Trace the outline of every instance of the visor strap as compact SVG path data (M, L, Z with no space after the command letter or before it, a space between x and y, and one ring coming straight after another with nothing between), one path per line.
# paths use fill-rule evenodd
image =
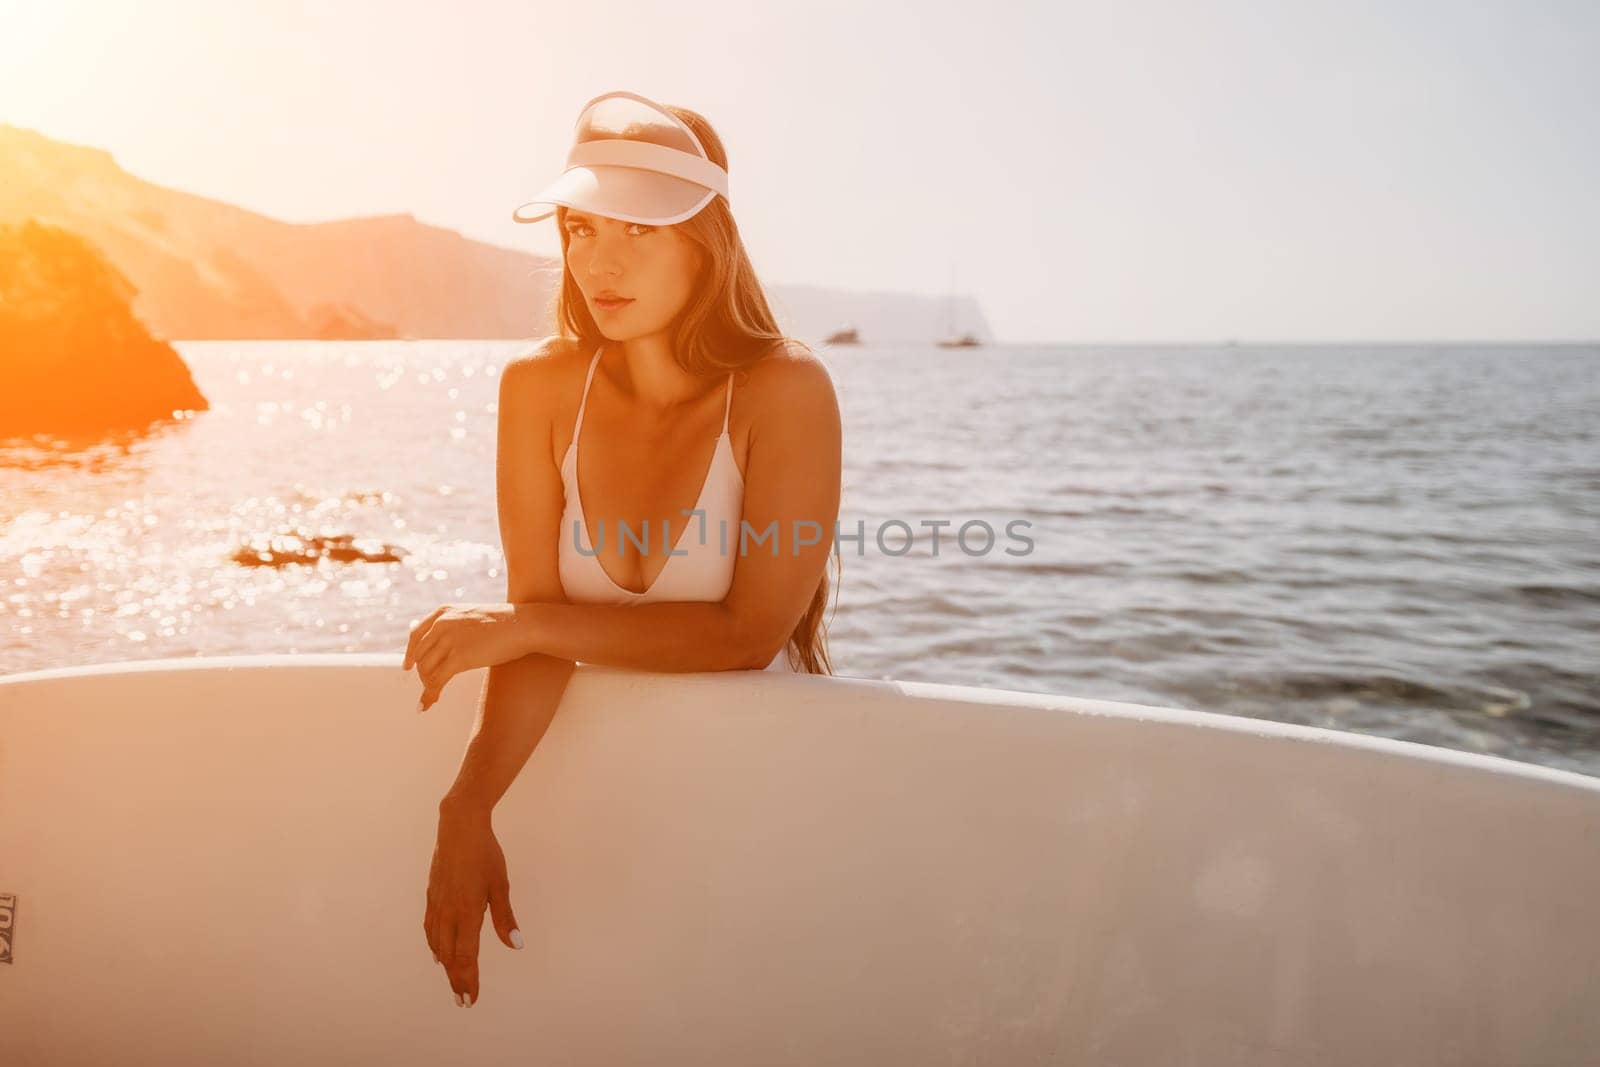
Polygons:
M728 197L728 173L707 158L653 143L614 138L582 142L573 146L567 157L567 169L580 166L597 165L621 166L663 173L695 183Z

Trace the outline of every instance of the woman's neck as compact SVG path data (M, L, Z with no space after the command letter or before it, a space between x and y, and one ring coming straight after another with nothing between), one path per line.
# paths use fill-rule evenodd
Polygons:
M706 380L687 372L678 364L666 336L657 334L619 342L607 342L601 358L602 369L609 368L608 380L621 393L643 410L664 414L693 403L704 397L708 390Z

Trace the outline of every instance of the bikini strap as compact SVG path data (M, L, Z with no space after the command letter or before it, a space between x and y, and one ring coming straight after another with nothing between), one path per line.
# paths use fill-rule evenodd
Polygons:
M721 431L725 436L728 432L729 418L729 413L731 409L731 397L733 386L734 373L730 371L728 376L727 393L725 404L724 423Z
M577 441L586 405L587 397L598 360L604 347L596 351L590 362L580 401L580 406L575 421L573 435L573 443Z

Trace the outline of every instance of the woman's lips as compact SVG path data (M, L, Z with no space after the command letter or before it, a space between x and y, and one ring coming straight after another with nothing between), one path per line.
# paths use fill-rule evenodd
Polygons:
M613 310L618 309L632 302L632 299L609 300L597 298L594 302L598 307L607 310Z

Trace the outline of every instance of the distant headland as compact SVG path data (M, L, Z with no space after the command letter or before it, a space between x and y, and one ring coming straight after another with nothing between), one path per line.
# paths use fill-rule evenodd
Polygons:
M552 301L561 270L557 260L483 242L398 214L306 224L287 223L222 202L156 185L125 172L104 149L63 143L31 130L0 124L0 224L37 220L80 234L102 253L136 289L132 311L156 336L175 339L525 338L550 333ZM984 316L974 300L888 292L865 293L808 286L770 284L774 313L790 336L821 340L845 321L858 325L867 343L930 343L946 333L952 312L965 330L991 340ZM508 238L515 228L506 209Z

